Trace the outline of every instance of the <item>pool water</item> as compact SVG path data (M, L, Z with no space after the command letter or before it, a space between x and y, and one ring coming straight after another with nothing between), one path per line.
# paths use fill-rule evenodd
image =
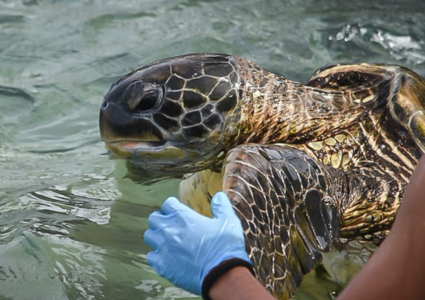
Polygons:
M258 0L237 1L163 0L150 1L86 0L0 0L0 299L144 299L148 300L200 299L175 287L157 275L146 263L146 253L150 250L142 241L148 215L159 207L166 197L177 194L178 180L163 180L148 184L139 184L126 177L125 163L108 155L99 137L98 112L103 96L114 81L133 68L158 59L193 52L222 52L246 57L266 68L295 80L304 81L318 68L328 64L360 61L401 64L425 76L425 2L413 0L395 1L335 1L294 0L280 1ZM296 297L300 299L331 299L338 285L313 278Z

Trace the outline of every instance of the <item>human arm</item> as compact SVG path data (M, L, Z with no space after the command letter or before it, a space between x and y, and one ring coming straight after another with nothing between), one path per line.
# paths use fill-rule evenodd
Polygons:
M338 298L338 300L343 300L360 299L364 300L373 299L385 299L389 300L402 299L414 300L425 299L425 275L424 271L425 267L425 157L423 157L418 164L405 192L403 202L398 210L396 218L390 234L358 274L353 279Z

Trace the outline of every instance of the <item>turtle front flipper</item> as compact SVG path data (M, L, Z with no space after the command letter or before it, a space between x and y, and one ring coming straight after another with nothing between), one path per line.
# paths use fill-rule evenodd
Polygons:
M289 299L301 283L303 276L311 271L322 259L322 253L331 250L333 241L339 238L339 227L340 221L338 204L346 194L347 184L346 176L340 171L330 168L316 162L301 151L285 145L260 145L248 144L239 146L229 152L223 170L223 187L234 205L235 210L240 218L245 232L247 251L254 264L257 277L278 299Z

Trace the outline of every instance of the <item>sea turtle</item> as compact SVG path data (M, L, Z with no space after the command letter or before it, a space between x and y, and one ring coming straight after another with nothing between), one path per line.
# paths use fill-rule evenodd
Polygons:
M100 112L100 131L107 148L120 157L128 159L130 166L152 176L184 176L180 186L180 198L202 213L208 214L210 197L218 190L224 190L228 194L243 225L248 253L252 260L259 280L275 295L283 300L292 296L306 274L322 261L329 272L335 272L334 267L325 254L333 249L366 259L387 235L401 201L405 187L414 168L425 148L425 80L411 70L400 66L376 64L341 64L324 67L315 72L305 85L287 79L266 70L248 60L230 55L202 53L180 56L161 60L132 71L113 84L103 101Z

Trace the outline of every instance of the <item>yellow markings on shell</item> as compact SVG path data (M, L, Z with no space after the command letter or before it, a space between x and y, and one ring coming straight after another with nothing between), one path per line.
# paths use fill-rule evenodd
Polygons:
M308 142L308 146L313 149L316 150L321 150L323 147L323 143L321 142L310 142L309 144Z
M421 136L425 136L425 125L422 121L421 123L422 120L418 120L417 127L416 127L418 131L421 135Z
M374 95L370 95L364 98L355 98L353 101L357 103L366 103L374 99L375 98Z
M370 95L366 97L364 97L362 102L365 103L370 101L374 99L375 98L374 95Z
M342 157L342 165L344 166L348 164L350 162L351 158L351 153L344 153Z
M342 134L339 134L334 137L339 143L343 143L346 138L346 135Z
M261 92L258 90L256 90L252 95L254 100L260 97L261 96Z
M340 166L342 158L340 154L336 153L331 156L331 164L334 168L338 168Z
M327 156L326 155L323 159L323 163L327 165L329 164L329 157Z
M334 138L328 138L324 141L327 145L331 146L334 146L337 142Z
M351 137L357 138L359 135L359 130L354 130L350 131L350 134L353 136Z

